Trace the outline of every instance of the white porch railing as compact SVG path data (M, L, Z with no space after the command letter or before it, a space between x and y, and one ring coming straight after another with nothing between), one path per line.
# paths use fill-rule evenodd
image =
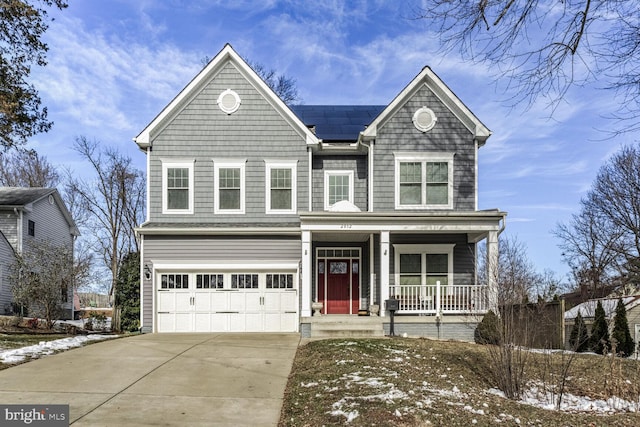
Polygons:
M483 285L442 285L438 282L434 285L390 285L389 297L399 300L399 314L481 314L488 311L487 287Z

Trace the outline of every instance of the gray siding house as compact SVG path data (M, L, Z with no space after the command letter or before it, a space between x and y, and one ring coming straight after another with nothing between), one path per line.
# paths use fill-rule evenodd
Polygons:
M388 333L390 316L385 301L396 301L395 333L470 338L475 322L496 302L494 280L481 284L476 281L476 244L485 239L488 259L497 259L499 234L507 214L498 210L477 210L477 155L491 133L427 66L387 106L287 106L228 44L133 140L147 154L148 208L146 221L136 229L141 243L141 325L144 332L281 331L313 335L318 323L335 320L345 329L365 319Z
M32 188L0 187L0 306L2 314L11 312L11 304L13 300L9 276L9 269L15 259L15 255L29 250L30 245L37 245L39 241L47 240L61 246L66 245L73 251L74 244L76 237L80 235L79 231L60 195L55 188ZM72 300L72 288L70 286L67 301L63 306L65 313L65 318L72 318L73 305Z

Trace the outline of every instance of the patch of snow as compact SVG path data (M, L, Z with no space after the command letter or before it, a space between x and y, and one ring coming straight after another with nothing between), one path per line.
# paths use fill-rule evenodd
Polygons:
M37 358L41 356L53 354L56 351L60 351L82 346L87 342L92 341L114 338L114 335L103 335L93 334L91 335L70 337L51 341L43 341L38 344L20 348L0 351L0 361L7 364L18 363L23 361L27 358Z
M346 422L349 423L356 419L359 415L358 411L356 410L345 412L339 409L329 412L329 413L334 416L343 416L346 418Z
M313 387L319 385L319 383L317 382L310 382L308 383L301 383L300 386L304 388L308 388Z

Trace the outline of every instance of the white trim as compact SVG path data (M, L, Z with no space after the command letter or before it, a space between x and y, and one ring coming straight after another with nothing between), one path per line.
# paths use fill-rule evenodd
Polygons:
M245 214L245 197L246 183L245 179L246 159L213 159L214 165L214 214ZM240 169L240 205L239 209L221 209L219 203L220 203L219 190L219 171L221 168Z
M313 211L313 167L312 169L313 154L311 149L307 147L308 153L308 161L307 165L308 167L308 211L311 212Z
M454 264L453 260L455 244L393 244L394 252L394 282L397 286L400 282L400 254L421 254L421 278L426 278L426 254L447 254L447 281L448 285L453 285L454 275L453 268ZM421 283L422 285L426 285L426 283Z
M434 128L438 120L434 112L429 107L424 106L416 110L412 118L412 121L417 130L424 133ZM420 122L420 118L423 112L431 116L431 120L429 124L425 125Z
M297 211L297 160L264 160L265 164L265 214L295 214ZM291 172L291 209L271 209L271 169L289 169Z
M399 210L410 209L453 209L454 189L454 153L440 152L419 152L413 153L399 152L394 154L394 171L395 209ZM444 162L448 163L448 202L445 204L426 204L427 193L426 172L426 164L432 162ZM421 197L422 203L409 205L400 203L400 164L407 162L418 162L422 164L421 191Z
M230 89L226 89L225 91L221 92L216 102L221 111L229 115L237 111L241 104L241 100L238 94L234 91ZM227 107L224 105L223 98L228 95L231 95L234 99L234 105L230 107Z
M146 155L146 205L145 222L150 222L150 215L151 197L150 193L151 183L151 158L150 160L151 154L151 148L148 147L145 149Z
M354 205L354 170L324 170L324 210L329 210L332 205L329 204L329 178L332 176L347 176L349 179L349 188L348 201Z
M161 160L162 166L162 214L194 214L194 189L195 185L194 176L194 171L195 159L185 160ZM169 168L186 168L189 170L188 175L189 182L188 193L188 209L169 209L167 204L168 202L167 174Z

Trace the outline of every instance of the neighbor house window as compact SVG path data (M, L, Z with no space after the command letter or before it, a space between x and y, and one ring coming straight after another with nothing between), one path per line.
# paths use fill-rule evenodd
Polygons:
M439 282L442 286L452 284L453 276L453 244L418 245L410 244L399 244L394 246L395 258L395 275L396 283L401 285L412 286L427 285L432 286Z
M325 171L325 178L324 182L325 192L325 210L327 210L336 203L343 201L354 203L353 198L354 193L353 189L354 171Z
M266 213L279 214L291 214L296 212L296 161L286 162L288 161L265 161L266 177L265 175L266 189Z
M404 153L395 154L396 209L444 208L453 208L453 153Z
M245 196L245 160L214 160L214 184L215 190L214 213L245 214L245 204L244 200Z
M176 162L162 162L163 198L162 206L164 214L193 214L194 185L194 161Z
M28 220L28 235L31 236L35 236L35 222L31 220Z

